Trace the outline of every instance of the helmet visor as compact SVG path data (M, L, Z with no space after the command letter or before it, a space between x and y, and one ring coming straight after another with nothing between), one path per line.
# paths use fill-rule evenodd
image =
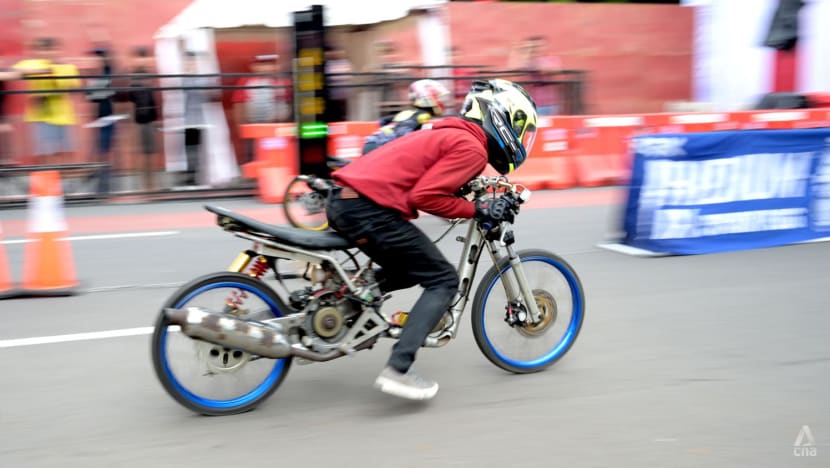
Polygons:
M526 127L522 136L521 134L521 141L527 155L529 155L534 144L537 132L537 130L535 126L531 124Z

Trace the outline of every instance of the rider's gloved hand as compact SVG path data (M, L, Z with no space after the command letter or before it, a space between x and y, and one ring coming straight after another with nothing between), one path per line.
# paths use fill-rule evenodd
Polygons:
M513 205L510 201L503 198L495 199L481 199L476 201L476 212L474 217L484 228L488 230L503 221L513 222L515 214Z

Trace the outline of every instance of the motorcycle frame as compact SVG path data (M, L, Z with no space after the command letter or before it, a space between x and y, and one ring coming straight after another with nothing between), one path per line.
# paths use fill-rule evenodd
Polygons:
M500 254L500 247L505 247L512 274L500 277L509 301L526 304L531 320L538 320L540 316L532 292L527 285L521 266L521 260L512 248L512 242L505 242L505 238L513 238L508 234L510 223L502 222L500 228L501 236L499 240L488 240L478 222L472 220L469 224L466 237L456 239L465 241L457 268L459 279L459 288L448 311L451 317L451 323L436 335L431 334L423 345L427 347L441 347L457 336L463 314L468 302L481 254L485 244L495 266L500 266L505 256ZM241 253L230 267L229 271L242 272L253 258L251 252L267 258L290 259L313 264L328 263L344 283L349 293L356 294L359 289L353 280L334 257L326 253L299 248L249 233L235 232L236 236L253 242L252 248ZM340 350L347 354L353 352L371 339L379 336L398 339L402 328L393 326L379 311L385 299L376 307L365 307L351 331L343 338ZM303 323L305 313L299 312L262 322L278 324L289 330ZM439 241L461 222L457 219L435 242ZM357 278L373 262L369 260L354 273ZM372 328L365 328L371 322ZM362 331L362 336L357 338Z

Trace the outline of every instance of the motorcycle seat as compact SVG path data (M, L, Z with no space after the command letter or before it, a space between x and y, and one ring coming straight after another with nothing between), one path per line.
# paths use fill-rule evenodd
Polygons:
M333 231L312 231L291 227L268 224L218 206L207 205L203 207L208 211L217 215L217 224L225 230L235 232L245 232L266 237L287 245L304 249L315 250L344 250L354 247L349 241Z

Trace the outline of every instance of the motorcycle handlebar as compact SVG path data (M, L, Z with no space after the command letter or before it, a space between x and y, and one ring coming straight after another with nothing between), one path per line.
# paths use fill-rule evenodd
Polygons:
M481 198L487 196L492 188L494 193L500 189L505 189L503 194L499 198L508 200L511 205L509 209L518 214L520 205L528 201L530 197L531 191L522 185L510 183L505 176L500 176L488 177L486 176L479 176L465 185L466 192L465 195L473 192L476 198ZM495 228L497 224L502 224L503 221L491 220L480 222L480 227L486 232L490 232Z
M505 195L509 193L515 196L514 200L520 205L528 201L531 193L529 189L520 184L516 184L510 183L506 177L502 176L496 176L490 177L484 176L480 176L467 183L462 190L463 195L474 193L477 199L487 193L489 188L495 190L506 189Z

